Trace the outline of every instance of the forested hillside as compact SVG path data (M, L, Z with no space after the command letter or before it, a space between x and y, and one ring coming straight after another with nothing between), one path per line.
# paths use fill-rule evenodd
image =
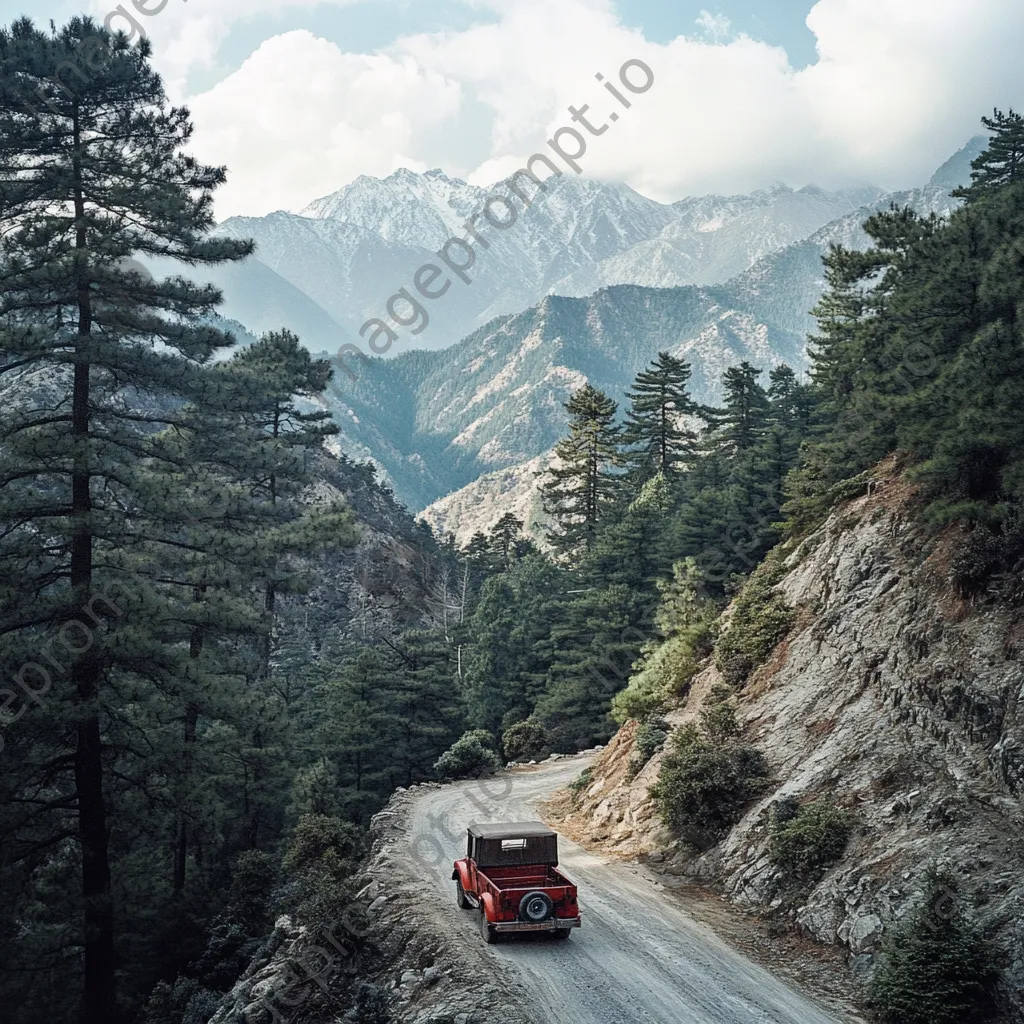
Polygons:
M872 1017L893 1024L959 1024L964 1021L1018 1020L1023 1002L1019 931L1020 701L1019 644L1024 571L1021 472L1021 239L1024 232L1024 118L997 112L984 122L994 135L960 196L966 205L945 221L894 208L865 225L875 245L862 254L835 247L825 262L830 288L816 312L809 423L796 468L786 478L781 542L738 588L727 614L713 621L714 581L701 571L708 555L674 566L686 588L665 588L658 640L651 644L612 709L624 726L606 757L571 785L571 799L594 838L621 854L645 853L770 917L773 927L844 946Z
M951 584L969 598L995 591L1016 599L1024 546L1020 460L1024 445L1016 412L1022 396L1019 334L1024 122L1014 113L990 119L994 141L977 161L973 184L961 192L966 205L946 220L898 207L870 218L864 227L875 244L863 253L834 246L825 262L829 290L816 310L819 332L811 338L811 381L804 383L786 366L772 371L768 379L746 362L725 372L723 408L699 407L688 393L690 366L664 353L635 379L623 422L613 401L588 384L569 401L570 433L555 450L561 461L543 484L556 559L527 557L483 587L486 668L469 672L470 704L481 725L493 728L534 710L512 733L535 752L602 739L609 729L608 702L630 676L630 686L614 700L618 717L640 717L686 685L692 670L714 646L714 621L725 600L779 542L798 537L822 521L835 502L864 488L867 469L896 452L922 493L920 515L935 530L962 523L967 531L951 571ZM770 628L766 634L721 641L718 649L731 682L741 684L752 662L775 643ZM773 571L770 559L743 594L747 603L768 602Z
M0 638L4 688L0 693L0 1015L6 1021L206 1021L279 913L322 899L337 905L343 880L361 851L363 824L396 786L433 774L433 763L463 728L454 648L444 628L456 612L453 562L377 482L371 469L328 455L323 443L338 429L310 403L328 384L332 371L283 329L241 348L216 314L217 290L189 281L189 267L245 259L249 245L209 238L211 197L226 173L188 158L188 112L168 107L147 50L77 19L53 37L22 21L0 35ZM70 91L55 88L47 71L96 32L106 43L105 71ZM151 279L136 268L140 254L178 263L174 277ZM22 104L39 88L51 101L36 114Z

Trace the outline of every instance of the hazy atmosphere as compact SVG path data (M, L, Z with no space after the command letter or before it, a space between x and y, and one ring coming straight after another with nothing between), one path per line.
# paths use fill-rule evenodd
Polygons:
M0 1024L1010 1024L1024 1020L1024 81L1024 6L1017 0L735 0L711 7L683 0L99 0L0 0Z

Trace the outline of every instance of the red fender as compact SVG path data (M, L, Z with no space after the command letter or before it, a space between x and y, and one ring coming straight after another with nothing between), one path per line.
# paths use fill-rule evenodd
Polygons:
M454 868L451 879L460 881L464 891L471 892L470 883L470 869L467 860L463 859L454 862Z
M492 894L488 892L483 894L480 898L483 912L488 922L494 922L498 917L494 905L494 898Z

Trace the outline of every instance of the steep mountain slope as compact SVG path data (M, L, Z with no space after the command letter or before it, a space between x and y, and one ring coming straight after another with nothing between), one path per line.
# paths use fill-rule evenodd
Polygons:
M437 537L444 538L451 535L459 547L464 547L477 532L487 533L501 515L510 512L523 522L525 534L543 545L545 531L550 522L543 511L538 483L538 474L542 474L553 461L553 453L548 453L522 463L485 474L470 484L430 504L418 518L427 523Z
M325 399L342 429L341 446L349 455L371 457L383 467L400 497L417 510L485 473L530 460L548 451L561 436L565 422L564 402L587 380L621 401L637 370L663 349L688 358L694 365L693 390L701 401L715 401L722 371L745 359L767 368L784 361L803 367L803 339L740 310L723 305L718 294L703 288L652 289L618 285L587 298L548 297L537 307L496 320L443 353L409 352L393 360L359 360L356 381L340 369Z
M702 853L671 839L655 814L648 791L656 779L663 755L657 754L631 782L625 773L635 738L635 722L622 729L595 767L589 787L565 827L602 847L629 856L646 855L670 873L708 883L742 906L775 915L780 927L791 927L823 943L844 945L860 975L869 973L881 940L915 901L924 869L936 862L952 868L977 902L977 915L1008 952L1006 988L1019 1014L1024 1008L1024 856L1019 839L1024 815L1024 678L1020 662L1024 623L1020 608L987 599L971 606L953 596L947 581L948 560L962 540L956 532L933 541L916 521L912 490L884 470L870 493L843 506L790 556L778 591L796 612L795 626L738 695L744 739L762 751L771 769L771 785L721 841ZM818 881L792 887L769 856L769 811L775 802L789 797L803 803L824 796L849 811L855 827L845 853ZM712 665L697 677L686 701L668 717L673 726L697 720L709 691L721 679Z

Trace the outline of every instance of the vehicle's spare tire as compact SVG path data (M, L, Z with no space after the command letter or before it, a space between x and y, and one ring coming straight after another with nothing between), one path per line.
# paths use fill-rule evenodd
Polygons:
M550 897L542 891L532 891L524 895L520 903L519 916L521 920L532 923L539 923L547 920L554 915L554 905Z

